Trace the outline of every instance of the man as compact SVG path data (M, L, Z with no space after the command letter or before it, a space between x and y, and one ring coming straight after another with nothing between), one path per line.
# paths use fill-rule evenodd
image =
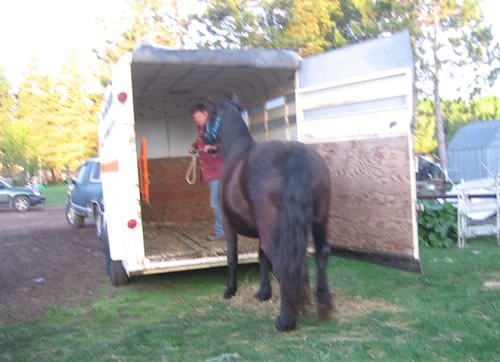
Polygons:
M208 111L204 105L200 103L194 105L191 109L191 114L193 119L198 126L198 137L189 149L190 154L199 151L199 157L201 180L209 183L210 189L210 206L214 209L215 221L214 233L206 238L210 241L220 241L225 239L222 221L222 212L218 203L219 174L222 168L222 161L220 148L218 143L208 144L203 136L206 130L210 128L209 115Z

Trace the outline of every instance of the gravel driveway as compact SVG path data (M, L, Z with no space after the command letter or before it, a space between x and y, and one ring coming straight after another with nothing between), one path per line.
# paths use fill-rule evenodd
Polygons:
M39 315L51 304L63 304L83 302L106 283L110 285L106 271L103 244L95 235L93 221L86 221L86 226L77 230L71 229L65 222L65 205L45 205L35 207L24 213L11 210L0 210L0 321L25 319Z

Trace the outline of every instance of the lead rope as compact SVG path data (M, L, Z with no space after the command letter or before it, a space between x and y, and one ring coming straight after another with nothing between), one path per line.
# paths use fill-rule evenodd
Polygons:
M198 155L198 151L196 151L192 153L191 157L191 161L188 167L186 174L186 180L188 184L193 185L196 183L196 164Z

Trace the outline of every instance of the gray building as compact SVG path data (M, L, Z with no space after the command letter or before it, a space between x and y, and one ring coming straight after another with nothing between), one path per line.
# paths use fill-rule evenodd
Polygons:
M469 124L459 130L449 144L447 154L447 165L449 178L454 182L459 182L463 179L465 181L484 178L493 176L500 172L500 120L494 120Z

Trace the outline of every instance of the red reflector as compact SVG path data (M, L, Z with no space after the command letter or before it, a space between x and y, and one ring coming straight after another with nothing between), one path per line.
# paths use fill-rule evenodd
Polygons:
M133 219L132 219L128 221L127 225L130 229L134 229L137 225L137 221Z
M125 102L127 98L127 94L124 92L122 92L118 94L118 100L122 103L124 103Z

